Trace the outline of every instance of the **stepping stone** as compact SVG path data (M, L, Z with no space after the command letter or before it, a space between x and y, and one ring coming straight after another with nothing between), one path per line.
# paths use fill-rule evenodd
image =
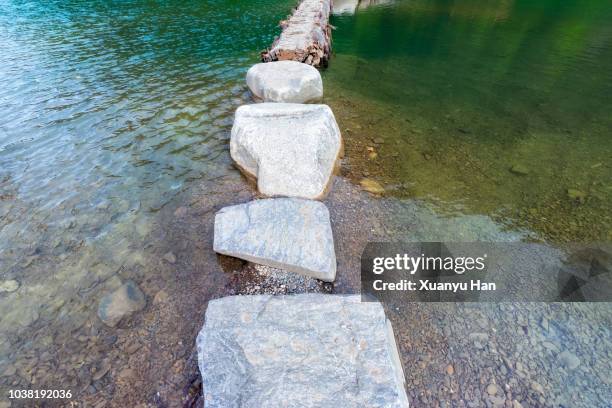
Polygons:
M232 157L241 170L249 176L256 178L259 191L267 196L283 196L319 199L325 195L338 159L342 145L340 131L330 108L326 105L314 105L279 103L263 103L242 106L237 109L231 134L230 151Z
M254 408L271 407L300 408L377 408L407 408L408 402L404 386L404 377L391 325L379 303L361 302L358 295L349 296L316 294L304 294L289 296L235 296L209 301L204 326L197 337L198 362L203 381L204 405L208 408Z
M335 279L336 269L336 259L329 213L325 205L317 201L289 198L254 200L248 203L223 208L215 215L214 238L214 251L226 255L331 282Z
M255 65L250 68L247 73L246 79L248 87L256 98L265 102L277 102L304 103L316 100L321 99L323 95L323 86L321 76L317 69L309 65L294 61L276 61L278 62L260 63Z

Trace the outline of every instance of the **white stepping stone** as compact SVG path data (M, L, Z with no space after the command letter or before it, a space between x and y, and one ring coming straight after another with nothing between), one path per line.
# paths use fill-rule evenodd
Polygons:
M276 102L305 103L321 99L323 95L323 85L320 73L316 68L304 63L293 61L275 61L277 62L260 63L253 66L248 70L246 78L248 87L256 98L265 102Z
M269 266L331 282L336 278L336 260L329 212L324 204L316 201L291 198L278 198L252 201L248 203L223 208L215 215L214 238L214 252L239 258L256 263Z
M358 294L350 296L315 294L288 296L235 296L209 301L204 326L197 337L198 360L203 381L204 405L208 408L262 408L271 407L300 408L407 408L408 402L404 386L404 377L391 325L379 303L361 303Z
M315 105L276 103L263 103L242 106L237 109L231 134L230 147L231 156L240 168L248 175L256 178L259 191L267 196L285 196L318 199L324 196L340 154L342 145L340 131L330 108L326 105Z

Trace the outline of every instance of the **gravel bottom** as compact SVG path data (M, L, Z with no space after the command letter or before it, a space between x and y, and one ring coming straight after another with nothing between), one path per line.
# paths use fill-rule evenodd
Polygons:
M386 312L393 323L405 370L407 390L412 407L505 407L509 408L530 407L607 407L612 399L611 361L610 356L612 350L609 329L612 323L609 304L512 303L488 304L413 303L399 307L389 307Z
M235 289L233 289L234 294L241 295L250 295L267 294L276 295L306 293L331 293L333 288L332 284L321 281L317 279L304 276L268 266L249 263L247 263L234 272Z

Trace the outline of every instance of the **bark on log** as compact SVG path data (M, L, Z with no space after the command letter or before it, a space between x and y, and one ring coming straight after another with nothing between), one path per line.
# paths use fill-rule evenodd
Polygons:
M316 67L327 66L331 50L331 27L328 22L332 6L332 0L302 0L288 20L281 21L282 33L274 42L270 49L263 51L261 55L263 62L282 60L292 60L305 63Z

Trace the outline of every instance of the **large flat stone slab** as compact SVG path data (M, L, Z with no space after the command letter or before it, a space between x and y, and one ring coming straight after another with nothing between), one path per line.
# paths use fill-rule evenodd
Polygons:
M284 196L317 199L324 197L333 174L342 146L340 131L330 107L323 105L314 105L279 103L262 103L238 107L236 113L230 141L230 153L237 165L248 175L256 178L259 191L267 196Z
M250 90L256 98L265 102L276 102L303 103L315 101L321 99L323 95L323 86L321 76L318 70L310 65L294 61L275 61L277 62L262 63L256 64L248 70L246 78L247 84Z
M248 203L223 208L215 215L214 238L214 248L215 252L247 260L252 262L269 266L331 282L336 278L336 261L332 231L330 223L329 213L325 205L316 201L291 198L277 198L252 201Z
M391 326L385 316L382 306L377 303L361 303L359 296L305 294L284 296L236 296L219 299L209 302L204 326L197 339L199 367L203 378L204 404L207 408L316 408L400 408L408 407L403 374Z

